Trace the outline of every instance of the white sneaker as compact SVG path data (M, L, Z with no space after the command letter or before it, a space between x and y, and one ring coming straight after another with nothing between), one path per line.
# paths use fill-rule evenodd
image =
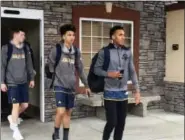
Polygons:
M9 115L7 118L10 124L12 124L13 123L12 116L13 115Z
M14 130L13 134L13 138L16 140L23 140L24 139L20 132L18 128L15 130Z
M10 114L7 118L10 124L10 129L13 130L13 125L12 127L13 122L12 117Z
M24 121L23 120L22 118L18 118L18 125L22 124L20 123Z
M7 118L10 124L10 126L13 122L12 115L9 115ZM23 120L22 118L18 118L17 123L19 126Z

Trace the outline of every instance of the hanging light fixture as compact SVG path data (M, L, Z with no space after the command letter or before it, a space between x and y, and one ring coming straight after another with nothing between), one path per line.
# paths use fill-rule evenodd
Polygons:
M105 2L105 6L106 10L107 13L111 13L112 11L112 2Z

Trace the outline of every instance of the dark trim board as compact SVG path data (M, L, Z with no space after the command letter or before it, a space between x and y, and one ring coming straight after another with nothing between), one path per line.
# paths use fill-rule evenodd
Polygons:
M166 12L171 11L179 10L184 9L185 9L185 2L183 1L170 5L166 6L165 9Z

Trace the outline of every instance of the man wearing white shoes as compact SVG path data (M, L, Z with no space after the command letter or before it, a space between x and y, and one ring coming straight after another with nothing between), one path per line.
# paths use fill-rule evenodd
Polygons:
M30 48L25 42L24 44L25 38L25 32L21 29L14 29L12 32L12 38L10 42L6 45L2 47L1 60L1 90L8 93L8 102L13 105L12 106L12 111L11 115L8 116L9 124L10 122L10 127L13 131L13 138L16 140L22 140L23 138L20 131L18 127L18 124L20 124L21 120L19 117L20 114L26 110L28 106L29 96L28 92L30 88L28 87L33 88L35 84L34 82L35 72L33 66L32 58Z

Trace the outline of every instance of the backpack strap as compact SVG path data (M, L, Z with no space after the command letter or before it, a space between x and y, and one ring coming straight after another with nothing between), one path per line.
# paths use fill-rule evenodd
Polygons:
M61 45L60 44L56 44L56 55L54 69L56 69L57 65L58 65L61 58L62 50L61 49Z
M24 45L28 46L29 50L31 54L31 57L34 70L35 68L35 64L34 60L33 49L31 47L30 43L25 41L25 44Z
M61 46L61 45L57 43L56 46L56 55L54 67L54 72L52 76L52 80L51 83L50 88L52 88L55 80L56 72L56 68L60 61L62 53Z
M74 47L75 53L75 60L78 56L78 49L75 45Z
M78 53L78 49L75 45L74 47L75 53L74 52L75 58L75 67L77 67L77 63Z
M27 64L29 64L27 62L28 58L27 60L28 55L28 51L26 45L24 44L23 48L25 56L25 60L26 70L28 70Z
M26 45L24 45L23 48L25 55L25 59L27 59L28 50L27 49Z
M104 59L103 70L107 71L109 66L110 60L110 50L109 49L111 48L107 47L105 47L103 48L104 52Z
M11 43L8 43L7 48L8 46L7 55L7 66L11 58L13 51L13 47Z
M13 47L11 43L8 43L7 46L7 63L5 69L5 74L7 71L8 65L12 55L13 51ZM5 84L6 82L6 77L5 79Z

